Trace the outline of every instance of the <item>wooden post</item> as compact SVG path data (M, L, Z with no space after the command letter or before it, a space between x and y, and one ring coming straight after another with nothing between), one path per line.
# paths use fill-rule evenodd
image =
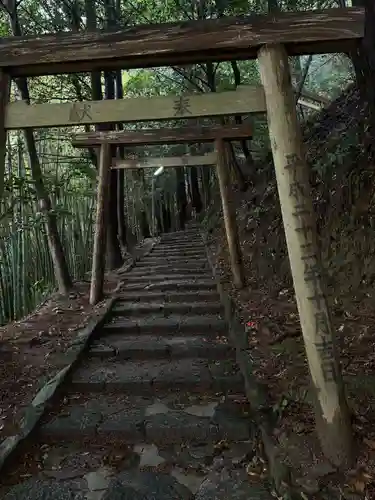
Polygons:
M6 153L7 137L7 131L5 127L6 115L6 107L9 101L10 90L11 80L9 75L1 70L0 71L0 114L1 118L0 127L0 201L4 192L5 170Z
M298 122L288 63L287 54L283 46L265 46L257 53L261 77L265 92L269 130L283 221L296 298L316 405L316 425L323 452L329 460L337 466L345 465L351 461L352 436L336 348L335 340L321 278L321 268L318 255L316 228L307 163L304 156L302 138Z
M233 204L232 195L230 186L231 184L228 165L226 159L226 150L225 145L222 139L217 139L215 143L217 154L217 173L219 185L222 204L224 221L229 251L230 263L234 281L234 285L238 288L243 288L245 284L244 271L239 240L235 208Z
M95 235L93 253L92 270L90 296L90 304L94 305L100 301L103 295L103 290L105 266L105 252L106 248L109 201L110 170L111 166L111 148L109 144L103 144L100 149L99 174L99 178L97 194L97 202Z

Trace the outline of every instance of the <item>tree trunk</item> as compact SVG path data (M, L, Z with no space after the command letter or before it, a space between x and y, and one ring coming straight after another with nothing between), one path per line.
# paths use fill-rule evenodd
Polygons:
M119 194L118 185L118 174L116 169L111 169L110 176L110 189L109 212L107 236L107 256L106 263L109 270L115 269L121 266L123 262L118 234L119 225L119 221L118 217L119 213L119 207L118 198ZM115 93L114 74L110 72L105 72L105 99L114 99ZM110 124L107 129L114 130L114 125ZM115 156L116 149L112 147L112 156Z
M25 129L24 133L30 161L30 166L38 200L40 209L45 218L45 227L48 244L53 264L55 277L59 292L65 295L72 289L73 285L69 272L61 240L58 231L56 216L52 211L52 204L44 185L43 177L35 143L34 135L32 129ZM26 78L19 78L16 82L23 100L30 104L30 99L28 86ZM17 12L15 9L11 16L11 24L14 36L22 36L22 32L19 23Z
M197 167L191 167L190 170L190 176L191 192L192 204L195 209L197 214L199 214L202 210L203 206L200 192L199 187L198 176L198 172ZM202 167L205 168L210 168L208 167Z
M125 217L125 173L123 169L117 169L117 207L118 229L118 237L121 250L125 251L127 246L127 241L126 234L127 230L126 226ZM121 157L121 151L120 154Z
M45 218L45 227L48 244L53 264L55 276L59 292L65 295L72 289L73 285L69 272L61 240L58 232L56 215L52 211L52 204L44 185L43 176L36 148L34 136L32 129L25 129L24 133L27 146L33 180L35 184L36 192L39 203L39 207ZM28 87L26 79L22 78L17 80L17 84L23 100L30 102Z
M156 220L156 234L159 235L163 232L163 226L161 213L162 209L162 203L159 199L156 204L155 216Z
M162 212L163 228L163 232L165 233L169 231L169 222L168 211L165 200L164 202L163 200L162 207Z
M118 236L118 203L117 174L116 169L111 169L110 173L109 184L110 197L109 202L109 215L107 235L107 246L106 263L107 269L112 270L119 268L123 262Z
M88 31L96 31L97 27L96 11L95 0L85 0L84 5L85 5L86 21L86 27ZM102 84L100 71L90 72L91 90L91 99L98 101L103 99ZM96 154L94 148L88 148L89 150L90 157L93 162L94 166L97 167L97 159ZM65 9L69 9L71 6L71 14L74 19L73 11L74 13L73 5L69 6L67 3L63 3ZM97 130L105 130L105 127L101 127L101 124L94 127ZM79 22L74 23L78 32L79 29ZM88 131L87 127L85 131Z
M140 227L140 231L143 238L148 238L151 236L148 222L147 215L146 211L143 208L140 212L139 219Z
M7 131L5 128L5 110L9 100L10 89L11 83L10 76L2 71L0 71L0 109L2 116L2 122L0 126L0 207L1 205L1 201L4 190L5 178L6 149L7 143Z
M126 230L125 207L125 171L121 169L118 169L118 181L118 233L120 244L124 249L126 246ZM121 70L116 72L115 81L116 79L116 99L123 99L123 95L122 74ZM119 145L119 156L122 160L125 157L124 152L124 147ZM121 124L117 124L118 130L123 130L123 125Z
M347 405L345 399L337 352L326 300L324 296L316 233L316 226L309 180L309 171L303 152L303 145L296 112L294 93L292 87L287 54L284 46L265 46L259 51L258 59L262 83L265 91L269 131L273 155L281 209L297 303L315 400L315 414L317 429L323 452L331 462L337 466L350 464L352 457L352 438Z
M180 168L175 168L176 176L176 194L178 215L179 229L184 231L187 218L187 199L185 181L184 168L178 167Z
M119 229L119 203L118 174L115 169L110 171L109 182L109 212L107 234L107 246L106 265L109 270L115 269L121 266L123 262L119 239L118 237ZM115 73L106 71L104 74L105 90L105 99L115 99ZM115 24L115 15L112 4L110 0L105 0L104 5L106 16L106 24L111 29ZM92 0L86 0L86 9L89 8L90 16L96 15L95 10L95 5ZM98 126L98 130L115 130L115 124L106 124ZM94 20L91 20L90 29L96 29L96 19L94 27ZM116 148L112 148L111 155L115 156L116 152Z
M206 210L209 206L211 201L211 195L210 191L211 187L210 185L211 175L211 169L205 168L206 167L201 167L201 176L204 195L204 203Z

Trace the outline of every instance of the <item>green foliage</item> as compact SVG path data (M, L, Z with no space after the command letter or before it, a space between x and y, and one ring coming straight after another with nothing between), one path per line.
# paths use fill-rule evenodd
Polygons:
M6 195L2 201L0 227L0 324L22 317L37 306L55 287L55 281L52 262L49 252L43 222L44 215L39 211L34 184L31 178L25 148L19 133L15 145L9 149L8 162L9 169L6 181ZM39 156L41 163L45 163L44 176L58 222L59 232L70 270L75 280L83 279L90 268L90 253L86 250L92 246L93 236L94 194L91 180L86 177L74 175L69 171L69 164L61 162L57 156L52 163L49 159L49 148L54 141L39 142Z

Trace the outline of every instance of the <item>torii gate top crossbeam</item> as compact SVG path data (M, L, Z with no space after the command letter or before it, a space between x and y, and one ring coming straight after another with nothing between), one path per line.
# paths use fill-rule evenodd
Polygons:
M284 44L291 55L350 51L364 34L364 8L354 8L293 12L235 18L227 18L138 26L114 32L76 32L26 37L13 37L0 39L0 67L15 77L80 72L118 68L123 69L191 64L200 62L255 58L260 47L266 44Z
M92 132L76 134L72 141L73 146L78 147L82 147L99 146L103 144L120 145L151 145L162 144L185 143L193 143L212 142L219 139L226 140L233 140L248 139L253 135L249 125L236 125L232 126L217 127L219 126L204 127L159 129L146 129L139 131L108 131Z

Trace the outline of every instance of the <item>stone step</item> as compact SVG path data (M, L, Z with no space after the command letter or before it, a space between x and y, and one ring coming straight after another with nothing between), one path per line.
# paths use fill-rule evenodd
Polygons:
M192 263L189 264L179 264L177 268L177 266L160 265L154 266L136 266L131 270L124 273L119 273L123 276L127 275L131 276L149 274L166 274L171 273L178 274L186 274L205 277L212 277L212 272L208 265L208 263L204 266L197 266Z
M152 254L159 253L163 253L178 254L182 252L189 254L193 254L198 253L206 254L205 248L203 244L197 245L198 244L193 245L188 244L177 246L173 246L159 245L155 246L151 253Z
M138 443L148 443L165 448L169 445L186 443L190 445L209 444L224 440L231 442L236 441L249 440L251 436L251 422L246 413L247 408L218 396L207 397L203 401L195 398L193 394L172 394L164 398L124 395L103 395L99 398L75 397L71 395L66 398L64 407L55 415L51 415L44 421L39 429L39 438L49 441L78 442L94 440L96 444L122 443L126 446Z
M218 302L197 301L187 302L165 302L161 300L160 301L138 302L126 302L118 301L112 309L112 313L118 316L124 316L129 317L129 316L162 312L166 315L175 314L182 314L193 313L194 315L203 314L218 314L223 311L222 305Z
M216 285L214 279L201 279L198 281L193 279L191 280L179 280L172 279L153 283L125 283L125 289L130 292L138 290L141 291L149 290L152 291L169 291L174 293L178 291L184 290L195 291L212 291L216 290Z
M166 292L146 290L138 291L125 291L121 291L120 298L122 302L126 301L151 302L159 301L168 304L188 303L197 301L209 303L216 302L220 302L220 297L216 290L207 290L191 291L187 290L183 291L174 291L173 294Z
M178 246L189 245L193 244L202 245L203 244L203 240L201 236L193 235L189 236L187 236L183 237L166 239L161 239L159 243L158 242L158 246Z
M176 280L183 281L190 280L194 280L198 282L202 279L212 279L212 273L205 273L201 278L201 273L194 275L191 273L179 274L175 273L174 274L172 268L169 274L136 273L136 275L131 271L123 275L126 283L134 283L138 282L141 283L145 282L148 283L152 283L163 282L171 280L176 281Z
M202 237L200 235L194 234L196 235L191 235L172 239L168 239L166 240L162 238L158 242L157 246L171 246L175 245L177 246L187 244L193 244L202 245L204 241Z
M220 359L227 359L235 357L235 350L229 345L226 337L207 338L202 335L187 336L177 336L169 337L153 335L130 335L125 337L122 335L109 335L94 342L91 347L88 354L92 357L123 359L135 360L197 358L206 358L213 361Z
M145 264L143 259L135 264L132 270L144 269L148 269L154 272L161 272L165 270L171 270L171 266L175 270L204 270L210 269L209 263L207 259L183 259L179 263L167 264L164 260L160 261L160 259L152 259L148 258L148 260L155 261L157 263L149 265L147 259Z
M234 360L220 360L213 362L196 358L187 358L174 361L168 360L142 361L133 362L101 361L93 358L87 360L73 373L70 387L71 391L80 392L126 392L130 394L153 394L161 392L184 390L201 393L214 392L237 392L243 390L243 379Z
M199 236L200 237L195 237L191 236L193 237L177 238L178 239L161 240L155 247L155 248L166 247L170 246L171 247L195 246L200 247L204 247L204 243L203 239Z
M154 247L154 250L160 249L167 250L184 250L182 249L191 250L200 249L204 250L205 246L202 240L198 240L193 240L185 241L181 243L177 242L170 242L160 243Z
M249 480L247 465L258 450L257 440L253 438L239 441L223 440L224 446L217 446L214 441L207 444L197 439L197 433L193 434L196 440L190 444L185 442L171 444L166 447L144 441L130 445L117 438L104 442L100 439L103 434L108 437L108 433L94 433L87 439L73 442L67 432L65 436L70 440L59 441L54 437L56 427L44 442L40 437L31 450L35 453L28 453L18 460L18 471L12 470L11 479L6 486L0 486L0 499L5 500L84 500L193 500L275 500L266 479ZM227 434L228 430L215 422L219 427L219 433ZM119 436L115 431L111 436ZM98 447L97 440L102 441ZM233 418L233 426L237 422Z
M188 238L193 236L197 237L201 236L200 235L196 228L192 228L187 230L167 233L165 233L160 237L160 241L177 240Z
M188 251L181 250L177 251L170 252L166 251L159 251L153 252L149 254L149 258L154 257L152 258L182 259L186 260L191 259L206 259L207 255L205 251L198 250L192 251Z
M180 251L176 251L172 252L164 251L150 253L147 258L165 258L171 260L179 259L180 260L185 260L202 259L207 260L207 255L205 251L191 251L186 252L182 250Z
M134 267L138 269L146 267L161 266L168 266L170 270L170 268L177 268L182 265L183 266L208 266L208 259L186 259L185 257L179 258L172 258L152 257L150 256L145 258Z
M223 332L227 332L227 324L225 320L218 315L186 315L172 314L166 317L162 314L158 313L144 317L143 316L124 318L120 316L115 316L103 326L102 331L104 335L111 333L132 334L155 334L164 335L182 333L207 334L216 335Z

